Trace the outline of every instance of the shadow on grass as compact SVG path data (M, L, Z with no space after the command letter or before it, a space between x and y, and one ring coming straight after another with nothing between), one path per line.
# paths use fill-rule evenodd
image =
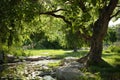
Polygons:
M88 51L80 51L78 52L67 52L61 55L56 55L52 57L59 59L62 59L66 57L78 57L79 58L87 54Z
M113 63L117 64L115 66L120 69L120 58L115 58L115 62Z
M99 73L99 74L101 78L101 80L120 80L120 67L114 66L112 66L108 63L104 61L98 65L91 66L87 69L92 73Z

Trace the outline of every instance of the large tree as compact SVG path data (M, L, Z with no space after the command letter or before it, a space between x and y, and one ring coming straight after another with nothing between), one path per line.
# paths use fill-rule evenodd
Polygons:
M100 63L102 60L103 62L102 58L103 40L107 32L108 28L108 24L111 19L116 16L120 12L119 9L119 5L116 5L120 2L117 0L59 0L52 0L52 1L48 3L52 5L52 9L50 5L49 7L50 8L46 9L51 11L44 12L39 14L41 14L50 15L54 17L63 19L67 24L67 30L72 30L73 33L77 33L76 35L80 36L82 40L83 38L84 40L90 43L90 50L88 54L84 57L79 59L79 60L77 61L86 63L86 65L88 65L96 63ZM57 3L53 4L53 2L54 1Z
M96 20L92 26L93 31L92 29L92 35L90 39L91 47L89 52L87 56L86 57L88 63L86 64L100 63L102 60L103 62L102 57L103 42L103 40L108 28L108 24L110 20L113 16L112 17L113 12L117 5L118 1L119 0L106 0L101 2L103 3L101 4L99 2L100 7L102 5L103 6L99 8L100 12L99 13L98 19ZM84 11L84 8L83 9Z

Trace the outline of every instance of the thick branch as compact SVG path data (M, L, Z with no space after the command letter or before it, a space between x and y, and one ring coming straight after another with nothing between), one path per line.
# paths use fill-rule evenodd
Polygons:
M65 16L53 14L47 14L53 16L54 17L63 19L63 21L64 21L70 25L72 25L72 23L65 18Z
M40 13L40 15L50 15L54 17L63 19L63 21L70 25L72 25L72 23L68 20L64 17L66 16L54 14L57 12L62 11L67 11L63 9L59 9L57 10L51 11Z
M57 9L59 10L55 10L46 12L39 13L42 14L50 14L55 13L61 11L67 11L64 9Z
M119 11L116 11L118 12L110 17L112 18L116 16L120 13L120 9Z
M107 7L107 11L110 16L113 12L116 6L117 6L118 0L110 0L109 5Z

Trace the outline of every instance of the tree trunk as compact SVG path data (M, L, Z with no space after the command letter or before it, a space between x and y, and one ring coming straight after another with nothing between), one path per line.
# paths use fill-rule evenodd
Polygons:
M102 62L100 61L103 61L101 57L102 57L103 44L103 40L106 33L107 33L108 25L109 22L111 18L111 16L113 12L113 11L115 8L117 4L118 0L110 0L110 2L108 6L104 7L100 13L99 12L99 17L97 21L94 23L93 28L93 32L92 37L90 41L91 42L90 49L90 50L87 56L84 57L79 59L78 61L80 62L84 62L86 66L87 65L88 66L89 65L98 63L98 64Z
M88 58L88 63L86 64L91 64L98 63L102 61L102 57L101 59L102 55L103 45L103 40L105 35L107 31L109 19L106 19L103 23L103 20L100 20L96 21L95 25L94 23L93 33L91 41L90 50L87 56Z

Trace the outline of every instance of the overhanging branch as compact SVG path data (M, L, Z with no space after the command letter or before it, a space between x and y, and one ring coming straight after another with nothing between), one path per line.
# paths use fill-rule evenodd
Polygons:
M64 17L66 16L54 14L60 11L67 11L64 9L59 9L57 10L45 12L40 13L40 15L49 15L54 17L63 19L63 21L70 25L72 25L72 23L68 20Z
M110 1L107 7L106 6L106 11L108 15L112 15L113 11L114 11L115 7L117 7L118 0L110 0Z
M72 23L65 18L65 16L53 14L49 14L54 17L63 19L63 22L64 20L67 24L72 25Z
M57 9L59 10L55 10L46 12L42 12L39 14L50 14L55 13L61 11L68 11L64 9Z

